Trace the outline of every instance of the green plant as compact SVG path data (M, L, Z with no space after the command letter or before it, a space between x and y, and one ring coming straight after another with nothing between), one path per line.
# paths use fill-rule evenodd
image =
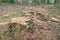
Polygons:
M25 14L19 11L18 12L10 15L12 17L19 17L24 15Z
M60 25L57 25L55 28L55 26L50 30L53 31L57 39L58 40L60 40L60 27L57 26L60 26ZM56 25L55 22L54 25Z
M27 22L27 25L30 27L27 29L33 30L35 28L31 20Z
M20 29L19 27L21 26L17 24L12 28L13 33L14 32L15 32Z
M7 21L5 22L9 21L9 16L3 16L3 18L2 16L0 20L3 21Z
M0 40L2 40L1 34L0 36Z
M53 10L60 14L60 7L53 7L52 10Z
M13 37L14 36L14 32L10 32L7 30L3 32L2 35L10 37Z
M60 28L56 28L58 29L55 28L55 33L56 33L57 40L60 40Z
M3 34L4 36L13 37L14 37L15 32L20 29L20 24L19 26L16 22L16 24L10 24L11 26L9 27L12 27L11 31L12 29L11 33L9 30L4 31Z
M47 17L52 17L53 15L49 13L48 13Z
M6 29L3 33L4 37L5 36L9 33L8 32Z

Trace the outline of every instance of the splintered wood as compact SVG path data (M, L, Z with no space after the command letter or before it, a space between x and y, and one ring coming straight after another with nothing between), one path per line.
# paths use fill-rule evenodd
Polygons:
M11 21L11 23L19 23L24 24L25 22L30 20L29 17L15 17L17 18L12 18Z
M39 27L45 29L49 28L48 27L48 23L40 20L35 19L34 21L33 19L33 24L38 28Z

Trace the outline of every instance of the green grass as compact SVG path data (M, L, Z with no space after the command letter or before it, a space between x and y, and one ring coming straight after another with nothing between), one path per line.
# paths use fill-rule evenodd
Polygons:
M20 11L15 12L17 13L13 13L7 16L4 16L0 18L1 21L0 22L2 21L3 22L8 22L10 20L10 16L12 18L24 16L24 15L25 14Z
M58 28L54 28L53 31L55 32L57 40L60 40L60 28L56 27Z
M11 14L11 17L19 17L24 15L24 13L20 12L16 12L18 13Z
M5 36L9 33L8 32L6 29L2 34Z
M53 10L60 14L60 7L53 7L52 10Z
M59 23L60 25L60 23L53 22L49 23L55 27L51 28L51 32L52 30L56 35L57 40L60 40L60 27L57 26L60 26Z
M1 19L1 20L6 22L9 21L10 17L9 19L9 16L3 16Z
M26 22L29 27L28 29L33 30L35 28L33 24L31 23L31 19L30 21Z
M14 37L15 32L20 29L20 25L17 24L12 26L12 31L10 32L7 30L3 32L4 37L5 36Z

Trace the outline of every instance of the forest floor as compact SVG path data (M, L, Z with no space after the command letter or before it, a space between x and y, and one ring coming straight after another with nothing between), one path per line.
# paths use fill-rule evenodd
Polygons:
M1 11L0 11L0 24L1 26L0 26L0 35L1 37L0 38L1 40L59 40L60 37L58 37L60 33L59 30L60 29L60 13L55 10L53 7L52 8L48 6L47 7L42 7L42 6L34 6L34 7L31 7L31 6L20 6L20 5L1 5L0 9L1 8ZM17 28L16 27L12 28L13 26L11 28L9 26L11 26L11 24L8 23L12 23L12 25L13 25L13 23L17 23ZM6 25L9 24L8 27ZM8 31L6 31L7 29ZM26 23L26 22L28 22ZM15 31L15 30L17 30ZM2 14L1 14L2 13ZM15 26L16 26L16 25ZM19 28L20 28L20 29ZM9 30L10 29L10 30ZM13 29L14 29L14 30ZM18 30L19 29L19 30ZM58 34L58 35L57 34ZM8 36L7 36L8 35ZM8 38L9 37L9 38Z

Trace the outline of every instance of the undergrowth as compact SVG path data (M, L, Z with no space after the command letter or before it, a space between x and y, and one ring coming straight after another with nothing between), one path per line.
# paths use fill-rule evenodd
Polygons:
M53 10L60 14L60 7L53 7L52 10Z

